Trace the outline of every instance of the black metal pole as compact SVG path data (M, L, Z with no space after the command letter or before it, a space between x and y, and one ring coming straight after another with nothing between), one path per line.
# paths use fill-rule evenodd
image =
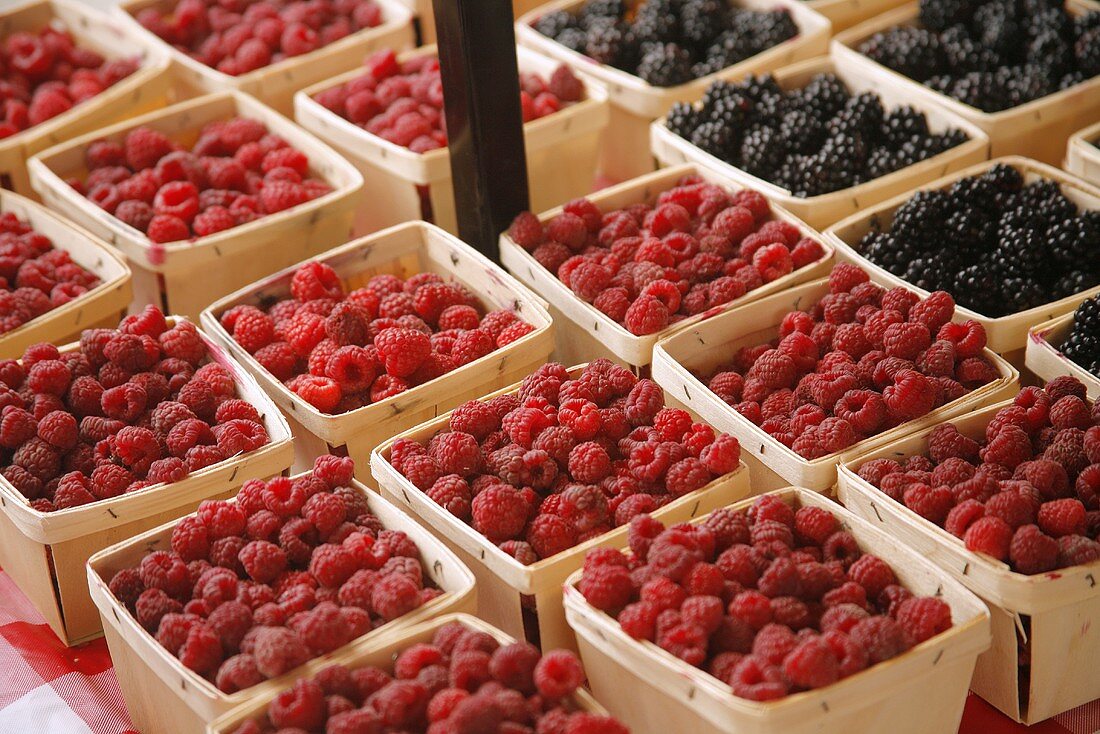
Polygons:
M433 0L445 104L445 110L459 233L464 240L495 261L499 261L497 238L517 214L529 207L527 175L511 0Z

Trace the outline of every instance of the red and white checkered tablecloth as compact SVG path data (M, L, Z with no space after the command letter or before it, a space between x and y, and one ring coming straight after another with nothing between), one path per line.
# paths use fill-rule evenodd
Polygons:
M106 644L102 639L74 648L66 648L45 623L41 615L4 572L0 571L0 734L138 734L131 724L113 670ZM977 697L970 695L959 734L1093 734L1100 730L1100 701L1087 705L1030 728L1013 723Z

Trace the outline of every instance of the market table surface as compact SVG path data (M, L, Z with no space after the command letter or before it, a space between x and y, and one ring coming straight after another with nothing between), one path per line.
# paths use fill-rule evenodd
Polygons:
M45 623L41 616L5 573L0 570L0 734L138 734L130 722L112 667L106 645L102 638L75 648L66 648ZM977 697L971 696L968 701L959 734L1092 734L1100 730L1100 703L1095 702L1029 728L1013 723Z

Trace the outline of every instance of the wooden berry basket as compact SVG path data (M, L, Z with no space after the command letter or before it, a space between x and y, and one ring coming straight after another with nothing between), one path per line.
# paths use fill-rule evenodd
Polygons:
M149 551L169 549L171 534L178 520L165 524L100 551L88 560L86 577L94 603L98 609L118 681L136 730L161 734L194 734L227 712L264 694L287 686L300 676L311 675L350 649L350 645L382 643L401 630L446 613L472 611L475 597L474 576L446 547L396 507L354 480L352 486L365 496L371 512L379 518L386 529L403 531L419 545L424 573L445 593L413 611L381 626L332 653L311 660L281 676L230 695L186 667L146 631L111 592L107 584L118 570L135 566ZM234 492L242 483L236 481Z
M830 21L832 26L832 34L836 34L851 27L895 8L907 0L806 0L807 5Z
M449 150L442 148L420 154L370 133L319 104L313 96L364 75L362 67L308 88L295 95L295 119L300 125L337 150L362 173L365 181L355 223L356 236L404 222L429 218L422 209L420 188L426 187L431 206L430 221L449 232L458 234L457 217ZM595 181L599 142L611 114L606 90L590 77L582 76L585 98L550 115L524 124L524 136L532 206L541 210L589 193ZM517 48L519 70L548 78L560 63L524 47ZM401 54L400 61L437 54L435 45Z
M293 96L296 91L361 63L364 57L377 50L389 48L399 49L410 48L415 42L411 11L399 0L374 0L382 9L383 22L377 27L361 30L307 54L286 59L239 76L231 76L198 61L164 41L136 21L137 14L151 7L163 12L170 11L179 0L121 0L113 11L116 17L147 44L157 47L171 57L175 76L184 87L197 94L235 90L254 96L280 113L288 116L292 114Z
M77 138L36 155L29 163L33 185L47 205L118 248L127 256L134 276L135 309L151 302L167 312L179 313L195 318L211 301L283 267L312 256L347 240L362 176L336 152L271 109L240 92L226 92L190 100ZM64 182L67 178L85 175L84 149L98 138L122 142L128 132L142 125L159 131L176 141L192 144L203 124L236 116L255 118L309 157L311 172L328 182L334 190L326 195L294 207L218 233L188 241L158 244L97 206Z
M1070 137L1067 149L1065 162L1063 166L1066 170L1095 186L1100 187L1100 150L1097 146L1100 141L1100 122L1079 131Z
M139 56L141 66L132 74L94 97L51 119L0 141L0 186L26 196L34 196L27 170L27 160L36 153L64 141L96 129L163 106L169 97L170 74L168 58L128 27L84 2L73 0L34 0L28 3L8 5L0 14L0 40L17 31L38 31L56 20L72 34L78 44L111 59Z
M990 140L991 156L1021 155L1059 166L1065 152L1067 139L1075 131L1095 121L1100 114L1100 75L1067 89L1001 112L989 113L945 95L871 60L857 51L860 45L876 33L893 27L918 25L918 2L911 2L844 31L833 39L830 50L833 55L850 59L862 66L885 85L893 86L915 101L933 104L951 111L973 123L986 132ZM1099 9L1100 5L1092 0L1066 0L1066 8L1076 16Z
M653 378L664 390L716 428L738 438L744 452L757 459L784 481L824 493L835 484L837 463L852 460L898 438L1013 395L1018 391L1019 373L1006 361L986 348L984 355L998 370L999 379L942 406L924 416L859 442L843 451L813 460L804 458L743 416L708 389L706 383L695 374L709 374L719 365L729 361L739 348L762 343L776 337L781 319L789 311L809 307L829 292L828 279L823 279L796 287L733 310L661 341L654 349ZM754 491L773 489L777 480L760 481L755 473L752 478Z
M202 313L203 326L250 371L285 414L295 430L296 466L310 466L314 457L339 447L355 461L359 480L372 484L369 467L371 449L394 435L433 418L462 403L521 379L546 362L554 346L551 319L541 301L497 266L457 238L426 222L416 222L397 226L328 251L318 260L332 266L349 289L361 287L375 274L390 273L405 279L416 273L431 272L456 281L470 289L487 308L510 308L536 329L511 344L443 376L388 399L339 415L322 413L287 388L248 353L222 328L218 317L227 310L239 304L259 304L289 296L290 282L297 264L215 302Z
M1074 323L1074 313L1069 313L1038 325L1029 330L1025 356L1025 367L1045 383L1059 376L1068 375L1080 380L1087 388L1089 398L1093 400L1100 399L1100 378L1090 372L1063 354L1060 347L1071 333Z
M1100 652L1100 630L1092 623L1100 614L1100 589L1095 588L1100 562L1031 576L1012 572L1007 564L967 550L963 541L893 500L858 476L858 466L875 458L899 459L924 453L930 428L880 447L854 461L846 462L839 470L839 499L847 508L935 564L980 597L991 610L993 647L979 658L971 686L974 692L1014 720L1031 725L1100 697L1100 677L1095 676L1095 662ZM984 438L986 425L1006 402L951 420L961 433L975 439ZM1030 675L1021 670L1019 642L1030 642Z
M627 543L627 526L622 526L527 567L501 550L478 531L436 503L398 472L389 461L393 444L399 437L425 443L433 436L448 429L450 412L391 439L371 452L371 469L384 495L407 511L451 548L473 572L478 581L478 616L518 638L529 637L545 650L556 648L577 648L564 616L561 585L570 574L580 568L587 551L600 547L624 548ZM741 467L671 502L652 514L667 524L687 521L750 495L748 471ZM519 391L519 383L481 398L485 399ZM569 370L571 376L579 376L585 365L578 365ZM525 609L530 609L536 619L525 621ZM525 632L528 623L533 628L530 634Z
M955 626L893 659L874 666L827 687L794 694L775 701L757 702L735 697L728 685L649 642L640 642L626 635L616 620L591 606L576 588L580 572L569 578L564 590L567 620L576 633L592 692L614 714L638 732L672 731L705 734L794 734L915 734L956 732L961 719L976 658L990 643L989 613L975 596L931 562L870 523L811 491L792 487L772 493L788 504L823 508L838 518L842 527L855 537L861 548L887 561L903 585L917 594L940 597L950 606ZM748 509L751 500L732 505L734 509Z
M695 325L707 319L768 295L821 276L829 271L833 257L832 248L820 235L768 197L775 219L793 224L806 235L820 241L824 254L820 259L800 269L764 285L731 302L679 321L657 334L637 336L579 297L554 274L547 270L528 252L514 242L506 232L501 235L499 245L501 261L509 271L549 302L558 332L556 359L564 363L584 362L599 357L605 357L629 366L637 372L651 363L655 343L662 338ZM674 187L685 175L696 174L706 180L734 191L751 188L701 166L684 165L656 171L599 191L587 197L604 213L639 203L653 203L660 193ZM538 215L541 222L546 222L563 211L558 207Z
M933 157L859 185L812 197L796 197L788 190L732 165L701 149L669 130L661 118L651 124L651 147L661 166L692 163L709 168L741 184L758 190L812 227L820 229L915 187L985 160L989 158L989 139L980 128L951 112L921 100L912 100L906 92L875 77L846 57L831 56L812 59L778 70L773 76L783 90L803 88L816 74L835 73L854 94L867 91L876 93L888 108L911 104L926 115L931 130L939 134L951 126L963 130L971 139Z
M0 191L0 213L12 213L28 223L38 232L50 238L56 249L68 252L74 262L100 277L100 284L67 304L54 309L9 332L0 335L0 358L18 358L27 346L38 342L67 343L78 338L83 329L101 326L115 326L124 315L131 300L131 273L123 258L114 249L31 200L7 191Z
M342 664L351 669L373 666L388 669L392 666L394 659L403 651L417 644L430 644L437 630L449 624L459 623L471 629L489 634L502 646L516 642L515 638L478 618L465 613L456 613L434 618L430 621L401 629L381 637L354 644L341 653L335 655L326 662ZM292 680L281 685L261 684L247 704L235 709L211 724L205 734L233 734L238 727L250 721L263 722L269 705L278 694L290 687ZM606 710L582 687L566 701L578 710L606 716Z
M665 88L652 86L630 73L602 64L569 49L535 30L531 25L547 12L561 10L576 12L585 0L555 0L541 5L518 19L516 26L516 37L520 43L568 64L577 71L591 75L608 88L611 102L611 123L601 149L600 172L609 178L620 181L653 171L655 167L649 148L649 125L651 121L666 114L675 102L691 102L699 99L713 82L719 79L735 79L772 70L826 53L831 32L830 21L799 0L737 0L737 6L762 11L788 9L799 31L797 36L730 67L678 86Z
M991 318L959 305L955 313L956 320L976 320L986 328L988 348L1005 356L1017 366L1021 366L1028 328L1072 311L1085 299L1100 292L1098 287L1037 307L1003 317ZM924 297L929 293L863 258L859 250L860 242L876 223L885 228L891 225L895 211L917 191L911 190L862 211L835 224L825 232L825 237L836 250L838 260L852 262L872 273L875 281L892 286L902 286ZM1061 187L1064 194L1082 210L1100 210L1100 190L1063 171L1029 159L1012 156L981 163L920 186L920 190L948 189L956 180L981 174L999 164L1009 165L1020 172L1026 184L1045 179L1056 181Z
M245 480L275 476L290 466L293 453L290 428L272 402L253 379L201 330L212 361L224 366L234 378L240 397L258 408L271 441L253 452L211 465L170 485L158 484L136 492L82 506L46 513L33 509L27 499L3 477L0 482L0 565L43 615L51 629L69 646L100 636L101 624L89 593L83 567L88 558L104 548L193 511L202 500L231 497ZM61 348L62 354L79 350L78 342ZM170 324L180 317L169 317Z

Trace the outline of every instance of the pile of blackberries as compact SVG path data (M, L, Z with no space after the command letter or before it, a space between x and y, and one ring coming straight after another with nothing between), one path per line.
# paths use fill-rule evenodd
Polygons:
M1019 170L1001 163L980 176L961 179L945 190L920 190L895 212L891 226L884 230L876 225L860 242L860 252L871 262L927 291L945 290L954 296L958 304L990 317L998 317L1030 309L1085 290L1100 283L1100 210L1081 212L1053 180L1041 180L1025 184Z
M760 11L732 7L727 0L645 0L639 4L623 0L587 0L577 14L561 10L546 13L533 24L534 29L571 49L595 60L638 76L651 85L661 87L676 86L736 64L797 35L798 29L788 10Z
M1061 347L1064 355L1094 375L1100 378L1100 296L1095 296L1081 303L1074 316L1074 324L1070 335Z
M708 89L699 108L680 102L671 109L666 121L669 129L709 153L760 178L790 190L795 196L806 197L828 193L869 181L938 154L967 140L966 134L954 127L936 135L930 132L924 113L905 105L886 113L879 96L868 91L853 96L842 81L833 74L818 74L804 88L782 91L771 76L751 77L739 83L717 81Z
M859 51L877 62L949 96L990 113L1019 106L1100 75L1100 10L1074 17L1059 0L920 0L919 26L899 26L876 34L860 45Z

